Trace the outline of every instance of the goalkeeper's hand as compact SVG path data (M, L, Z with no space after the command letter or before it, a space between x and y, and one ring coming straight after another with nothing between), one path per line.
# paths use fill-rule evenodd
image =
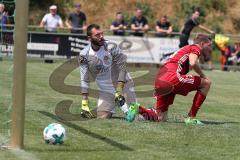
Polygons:
M82 110L81 115L85 118L94 118L94 116L91 112L88 105L88 100L82 100L81 108Z
M122 94L120 92L116 92L115 95L115 104L116 102L117 106L119 106L119 107L124 105L125 101L124 95L123 97Z
M81 109L85 111L90 112L90 110L88 104L88 100L82 100Z
M124 85L124 82L119 81L117 84L115 95L115 101L116 105L120 107L124 105L125 101L125 99L123 95L122 94L123 89Z

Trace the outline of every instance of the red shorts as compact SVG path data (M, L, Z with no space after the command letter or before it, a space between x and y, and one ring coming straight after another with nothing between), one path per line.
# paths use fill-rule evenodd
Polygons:
M194 91L198 89L201 83L201 78L199 76L187 75L180 75L180 77L182 81L178 81L180 82L176 84L175 83L173 93L178 94L185 96L189 93L189 92Z
M177 74L173 72L166 72L163 74L158 74L155 80L155 95L157 99L156 100L156 104L157 110L159 108L162 112L167 111L169 105L173 104L175 94L179 94L185 96L190 92L198 89L201 83L201 78L198 76L187 75L183 75Z

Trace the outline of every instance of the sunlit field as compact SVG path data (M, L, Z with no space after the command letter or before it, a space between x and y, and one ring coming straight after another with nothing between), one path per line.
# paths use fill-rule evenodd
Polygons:
M27 159L39 160L54 159L76 160L115 159L148 159L187 160L191 159L198 160L206 159L227 160L240 159L240 140L239 136L240 130L240 73L238 72L205 71L212 81L212 87L209 94L197 117L206 124L201 126L188 126L183 123L183 119L190 108L194 94L193 92L187 97L177 96L174 105L169 108L169 122L162 123L152 122L142 122L136 121L129 123L123 119L123 115L119 108L116 109L117 113L114 118L105 120L95 119L84 119L80 118L80 111L81 97L79 87L80 83L79 76L79 72L74 66L68 75L66 70L59 71L57 70L64 62L60 61L50 64L43 63L42 61L30 61L27 65L25 132L25 152L19 152L0 148L0 159L5 160L12 159L16 160ZM11 113L12 65L12 61L5 60L0 62L0 146L8 145L10 137ZM140 104L147 106L154 106L154 99L151 91L155 73L157 72L156 66L145 66L140 68L129 65L129 70L136 83L136 89ZM42 134L43 130L51 122L61 123L65 128L67 132L67 139L63 145L51 145L45 144ZM56 107L60 102L68 99L72 104L69 110L57 110ZM90 99L90 104L93 109L96 104L96 98L94 94ZM93 82L92 89L96 87ZM70 62L70 66L75 64ZM51 87L53 84L56 88Z

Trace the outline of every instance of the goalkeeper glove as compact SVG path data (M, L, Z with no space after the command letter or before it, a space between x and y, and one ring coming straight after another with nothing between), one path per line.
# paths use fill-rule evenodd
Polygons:
M123 96L118 92L116 92L115 95L115 103L118 104L116 105L120 107L124 105L125 104L125 100L124 96Z
M81 110L82 109L81 115L85 118L94 118L94 116L91 112L88 105L88 100L82 100Z
M81 110L82 108L82 110L90 112L90 110L88 104L88 100L82 100Z

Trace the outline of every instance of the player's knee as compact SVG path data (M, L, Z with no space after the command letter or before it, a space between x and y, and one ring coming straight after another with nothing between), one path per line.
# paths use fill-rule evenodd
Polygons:
M110 118L112 117L112 113L107 111L98 111L97 114L97 118L101 119L105 119Z
M204 79L202 84L201 87L202 88L204 88L209 89L211 85L211 81L208 79Z
M212 82L210 81L212 80L206 79L206 83L207 87L211 88L210 87Z

